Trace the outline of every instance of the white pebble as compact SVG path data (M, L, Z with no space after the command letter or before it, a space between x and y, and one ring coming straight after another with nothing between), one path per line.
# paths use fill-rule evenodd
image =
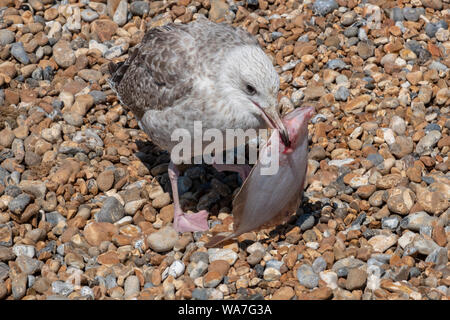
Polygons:
M307 242L306 245L308 248L314 249L312 250L317 250L319 247L319 243L317 242Z
M415 233L410 231L406 231L398 240L398 243L403 249L413 242L416 235Z
M235 252L230 249L226 249L210 248L212 249L208 249L209 259L210 263L216 260L223 260L227 261L230 265L230 266L234 264L238 257L238 256Z
M183 262L179 260L175 260L171 265L168 270L168 274L174 276L172 277L176 278L183 274L185 269L185 266Z
M29 258L33 258L35 254L35 249L33 246L29 245L25 245L15 244L12 249L13 253L17 256L23 255L29 257Z
M319 273L320 279L324 281L330 289L335 290L338 286L337 282L338 278L336 273L332 271L323 271Z

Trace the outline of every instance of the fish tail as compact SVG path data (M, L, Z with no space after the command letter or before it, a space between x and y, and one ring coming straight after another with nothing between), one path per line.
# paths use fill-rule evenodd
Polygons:
M235 235L233 234L231 234L226 235L217 235L211 238L207 244L205 246L206 248L210 248L214 247L223 242L230 239Z

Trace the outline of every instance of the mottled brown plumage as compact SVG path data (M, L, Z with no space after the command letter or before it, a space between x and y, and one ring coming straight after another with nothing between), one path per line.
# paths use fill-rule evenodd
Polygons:
M148 109L160 110L176 105L179 100L184 99L192 93L195 77L202 75L216 79L224 56L232 47L248 45L258 46L256 39L242 29L237 29L225 24L219 24L213 23L206 19L200 19L190 24L169 24L165 26L151 29L145 35L141 43L133 49L128 59L118 66L111 63L110 68L112 75L109 83L117 93L122 103L129 107L134 114L140 119Z

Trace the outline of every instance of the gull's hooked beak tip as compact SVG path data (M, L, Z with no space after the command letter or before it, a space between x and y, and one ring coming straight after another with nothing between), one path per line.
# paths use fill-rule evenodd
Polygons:
M265 109L260 107L256 102L252 102L261 110L265 120L271 128L276 129L279 131L281 140L285 146L285 147L289 148L291 144L291 143L288 132L284 124L281 119L279 112L278 114L278 109L274 106L275 107L265 108Z
M267 113L269 113L267 115L270 119L273 124L272 127L273 128L278 130L282 141L286 148L289 148L291 145L291 143L288 131L285 125L281 119L281 117L277 110L277 108L270 108Z

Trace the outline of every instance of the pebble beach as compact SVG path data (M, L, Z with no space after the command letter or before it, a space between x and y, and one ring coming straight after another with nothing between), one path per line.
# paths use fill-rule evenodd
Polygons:
M0 0L0 299L13 300L349 300L448 300L450 296L450 29L450 0L303 0L175 0L153 1L102 0L90 1ZM122 62L150 28L196 20L199 16L245 29L256 37L280 76L279 102L282 115L306 105L315 107L316 113L308 125L309 143L307 176L302 205L286 224L245 234L216 248L204 248L212 235L233 230L232 200L243 183L237 173L219 172L207 165L186 165L178 183L182 207L193 212L208 209L210 231L178 234L173 227L173 203L167 170L171 155L155 146L140 128L132 112L122 105L108 84L110 62Z

